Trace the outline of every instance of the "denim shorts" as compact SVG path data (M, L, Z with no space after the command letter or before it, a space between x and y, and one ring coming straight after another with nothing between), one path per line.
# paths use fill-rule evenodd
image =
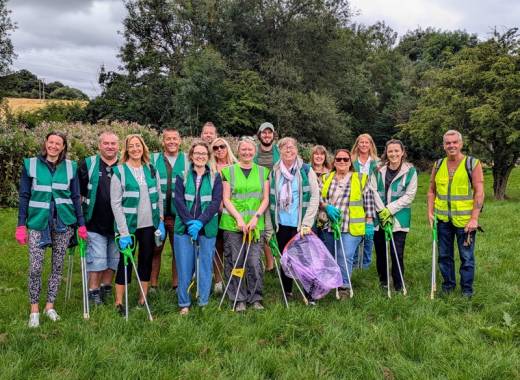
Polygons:
M92 232L88 232L87 249L86 259L87 265L87 272L92 272L103 271L107 269L117 270L119 259L119 252L117 248L113 237L109 237Z

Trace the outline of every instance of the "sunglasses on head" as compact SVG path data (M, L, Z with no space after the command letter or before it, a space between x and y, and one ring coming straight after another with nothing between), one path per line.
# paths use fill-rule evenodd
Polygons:
M337 162L349 162L350 160L350 158L348 157L336 157L335 160Z
M225 150L227 148L226 145L216 145L212 147L213 151L221 150Z

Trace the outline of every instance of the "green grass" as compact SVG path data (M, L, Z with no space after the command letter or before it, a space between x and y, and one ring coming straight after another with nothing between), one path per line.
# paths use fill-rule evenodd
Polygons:
M481 221L486 233L477 236L475 297L467 301L457 294L429 300L431 250L430 235L425 218L427 178L421 174L418 195L413 208L413 226L408 238L405 259L408 296L397 295L390 299L380 292L374 264L369 271L353 273L355 295L352 300L339 302L330 295L315 308L307 308L295 300L288 311L283 307L276 278L271 274L266 275L265 312L247 311L243 316L227 311L218 312L215 298L204 311L195 309L188 317L177 315L176 299L168 292L168 273L162 272L160 293L150 301L156 321L148 322L144 311L131 309L130 322L126 323L108 306L93 310L89 321L82 320L81 292L77 261L72 301L67 304L63 301L63 285L56 307L63 320L54 324L43 318L40 329L31 330L26 327L28 312L26 282L27 248L18 246L13 238L17 212L9 208L0 211L0 378L47 378L51 379L132 378L289 378L421 379L426 378L455 379L505 379L520 378L520 249L517 217L520 213L520 169L515 169L510 180L508 195L512 198L504 203L491 200L490 177L486 177L488 198ZM134 304L137 293L134 283L131 294ZM171 252L162 258L166 269Z

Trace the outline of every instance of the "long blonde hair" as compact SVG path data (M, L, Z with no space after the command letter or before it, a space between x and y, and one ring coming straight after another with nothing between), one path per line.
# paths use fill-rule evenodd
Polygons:
M238 161L231 148L227 140L222 137L217 137L211 144L210 149L211 147L210 158L210 162L209 162L211 169L215 172L217 172L217 164L213 148L214 146L219 145L223 143L226 147L227 153L227 165L232 165L238 162Z
M141 135L137 134L129 134L125 139L122 149L120 162L122 163L126 163L129 159L128 146L130 140L134 138L137 138L143 147L143 153L141 159L142 164L146 164L146 165L150 163L150 157L149 150Z
M352 162L355 162L358 158L359 154L358 149L359 142L361 138L365 138L369 140L370 144L369 156L370 156L372 160L378 160L377 151L377 149L374 142L372 138L369 134L365 133L360 135L356 138L356 139L351 151L352 152L351 154Z

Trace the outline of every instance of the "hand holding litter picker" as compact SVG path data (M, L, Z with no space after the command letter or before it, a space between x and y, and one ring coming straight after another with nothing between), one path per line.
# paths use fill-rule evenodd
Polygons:
M89 319L89 311L88 288L88 279L86 267L86 254L87 242L85 238L85 234L78 229L77 233L76 231L81 267L82 277L83 299L83 315L84 319Z

